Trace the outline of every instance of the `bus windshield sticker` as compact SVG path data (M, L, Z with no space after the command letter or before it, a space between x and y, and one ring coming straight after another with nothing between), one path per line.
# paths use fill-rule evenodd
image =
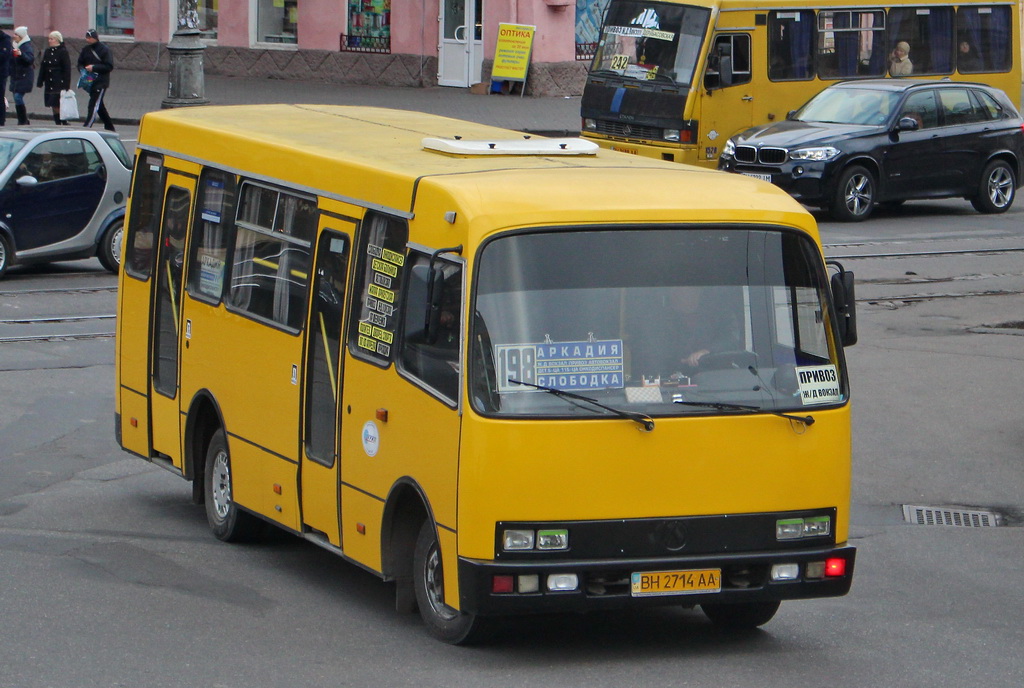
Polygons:
M825 404L839 402L841 397L836 366L832 365L823 365L821 366L805 366L797 367L796 371L802 405Z
M497 372L497 388L499 392L522 392L539 390L510 382L511 379L566 391L591 390L622 388L624 384L624 360L622 340L594 340L595 341L548 342L536 344L512 344L495 346L495 357Z
M401 268L405 261L405 255L371 243L367 248L371 261L371 278L364 304L364 317L358 324L358 346L383 357L389 357L394 338L396 324L394 318L397 286Z

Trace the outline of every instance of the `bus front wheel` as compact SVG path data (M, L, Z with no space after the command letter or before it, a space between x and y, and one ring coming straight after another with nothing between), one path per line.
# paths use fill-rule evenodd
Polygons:
M773 618L780 606L780 601L736 603L701 604L704 613L714 625L730 630L748 630L761 626Z
M225 432L220 428L212 437L207 451L204 475L204 499L207 518L212 532L219 539L226 542L239 542L251 539L257 535L262 528L262 521L250 514L239 509L233 499L231 464Z
M417 605L421 616L431 635L447 643L455 645L472 644L486 639L485 620L475 615L457 610L445 603L443 563L435 527L429 519L423 523L418 536L414 552L413 584Z

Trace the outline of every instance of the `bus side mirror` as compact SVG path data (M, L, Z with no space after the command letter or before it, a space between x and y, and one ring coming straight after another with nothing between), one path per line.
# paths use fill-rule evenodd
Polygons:
M719 70L720 86L724 88L733 85L733 72L731 55L727 53L723 53L720 57L719 62Z
M431 271L427 265L414 265L408 275L408 283L405 298L404 338L408 341L416 343L425 343L427 339L427 330L429 325L430 315L429 295L430 275Z
M844 270L842 265L830 260L829 265L837 267L838 271L830 278L830 284L833 300L838 318L838 327L841 341L844 346L851 346L857 343L858 338L856 320L855 288L854 273Z

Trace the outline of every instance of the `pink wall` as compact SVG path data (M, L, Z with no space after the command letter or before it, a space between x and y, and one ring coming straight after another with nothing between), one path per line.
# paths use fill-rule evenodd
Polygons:
M300 49L320 49L337 50L339 46L339 36L344 30L346 24L347 6L347 0L302 0L298 7L299 14L298 25L298 45Z
M497 38L497 27L499 23L512 23L536 26L532 57L532 62L558 62L575 60L575 3L558 6L548 6L548 2L568 2L568 0L485 0L485 56L489 59L493 59Z
M168 41L172 31L176 26L172 27L169 0L150 0L146 2L136 2L134 6L135 10L135 40L140 41L163 42Z
M220 0L218 18L218 37L217 42L218 46L233 46L246 47L250 46L249 25L249 3L245 0Z
M439 0L391 0L391 47L392 53L399 54L430 55L437 56Z

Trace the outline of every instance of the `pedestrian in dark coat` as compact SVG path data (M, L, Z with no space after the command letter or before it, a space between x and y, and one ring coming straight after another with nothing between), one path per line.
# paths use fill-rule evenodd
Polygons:
M15 28L15 42L12 54L11 84L10 89L13 95L19 125L26 125L30 124L24 99L25 94L31 92L35 78L34 63L34 50L25 25Z
M2 95L6 93L8 78L10 74L13 46L13 42L10 36L6 32L0 31L0 99L0 127L5 125L7 105L6 97Z
M45 51L42 58L36 85L44 88L44 104L52 109L55 124L68 125L68 122L60 118L60 104L61 92L70 89L71 81L71 69L70 58L67 50L63 43L62 34L58 31L54 31L49 34L48 39L49 46Z
M114 131L114 125L106 109L104 101L104 95L110 84L110 72L114 69L112 53L109 48L99 41L98 34L95 29L91 29L86 32L86 45L81 51L77 64L79 68L97 75L89 89L90 98L84 126L91 128L97 116L103 121L105 129Z

